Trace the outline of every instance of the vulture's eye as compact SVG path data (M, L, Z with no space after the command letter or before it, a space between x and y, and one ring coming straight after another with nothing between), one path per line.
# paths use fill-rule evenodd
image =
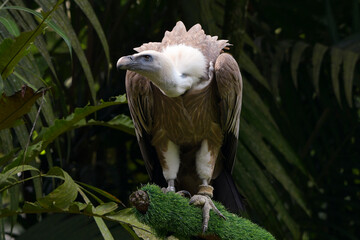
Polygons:
M144 61L151 61L152 59L153 58L149 55L145 55L142 57L146 60Z

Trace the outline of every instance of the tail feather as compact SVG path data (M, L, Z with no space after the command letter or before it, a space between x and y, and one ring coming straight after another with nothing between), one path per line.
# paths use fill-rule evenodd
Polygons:
M239 193L234 182L230 173L225 170L223 170L217 178L213 180L212 185L214 188L214 200L221 202L228 210L234 213L238 214L245 211L244 197Z

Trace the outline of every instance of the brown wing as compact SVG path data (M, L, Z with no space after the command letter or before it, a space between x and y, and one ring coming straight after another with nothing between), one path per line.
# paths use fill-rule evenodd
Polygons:
M151 144L151 140L150 135L153 124L153 106L154 102L152 89L150 81L146 78L136 73L127 70L126 77L126 87L128 103L131 115L134 123L135 129L136 134L139 145L145 164L146 168L151 180L157 184L162 186L166 183L164 178L162 172L161 166L157 156L156 151Z
M224 134L224 142L221 151L224 157L224 166L227 171L232 172L235 160L238 139L242 96L242 89L243 87L241 74L237 63L231 55L226 53L221 53L217 59L215 65L215 73L216 81L220 98L221 123Z

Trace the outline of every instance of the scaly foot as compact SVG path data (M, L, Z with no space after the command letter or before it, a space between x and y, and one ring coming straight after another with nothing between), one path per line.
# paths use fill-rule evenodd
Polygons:
M226 220L225 216L218 210L209 196L205 195L193 195L195 196L191 197L189 204L192 204L196 206L202 206L203 216L203 224L202 229L204 234L205 233L208 227L208 223L210 218L210 210L213 209L217 215L221 217Z

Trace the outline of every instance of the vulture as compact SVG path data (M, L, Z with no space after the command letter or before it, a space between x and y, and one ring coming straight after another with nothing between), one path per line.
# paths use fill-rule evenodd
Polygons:
M243 209L242 197L239 193L231 176L235 160L238 138L243 87L241 74L237 63L231 55L223 51L230 46L227 40L218 40L217 36L206 35L198 23L188 30L180 20L171 32L166 31L161 42L148 42L135 49L136 54L121 57L116 64L118 69L127 70L125 83L128 103L135 128L137 138L147 171L152 182L162 186L165 192L175 192L175 189L188 191L192 196L189 203L202 206L203 216L203 233L207 228L210 208L214 210L218 215L222 216L213 203L212 199L219 201L224 204L226 208L233 212L238 213Z

